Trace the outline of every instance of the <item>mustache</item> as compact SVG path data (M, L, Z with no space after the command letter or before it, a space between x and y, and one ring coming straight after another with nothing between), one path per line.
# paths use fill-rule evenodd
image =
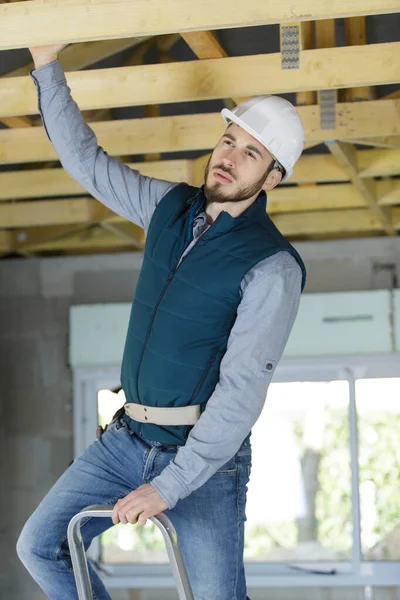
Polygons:
M235 177L230 170L225 167L226 166L220 165L216 165L212 168L217 169L218 169L222 171L227 173L232 179L232 180L236 181L236 179Z

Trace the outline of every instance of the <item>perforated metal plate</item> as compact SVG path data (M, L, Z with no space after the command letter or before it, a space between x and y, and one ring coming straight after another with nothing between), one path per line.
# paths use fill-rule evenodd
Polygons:
M299 69L300 43L300 25L281 25L280 29L281 47L281 63L282 69Z
M321 90L319 93L320 115L320 129L335 129L336 125L336 110L337 90L333 89L334 90Z

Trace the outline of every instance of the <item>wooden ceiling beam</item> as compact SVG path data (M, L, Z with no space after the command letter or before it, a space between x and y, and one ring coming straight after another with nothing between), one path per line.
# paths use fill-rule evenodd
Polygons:
M124 247L129 246L135 249L135 243L126 236L117 237L114 232L106 231L101 226L75 231L69 226L45 227L29 229L17 229L12 232L1 232L6 235L0 236L0 250L20 252L27 251L32 252L44 250L59 250L110 247ZM283 234L290 237L309 235L317 235L328 238L333 235L345 235L349 237L363 233L382 231L382 226L379 219L370 213L366 207L357 209L339 210L324 210L300 213L276 214L271 217L274 222ZM392 225L398 230L400 229L400 208L396 207L391 210ZM117 225L123 232L123 227L133 225L127 222L122 222Z
M22 202L2 203L0 206L0 229L4 229L20 227L34 227L52 225L86 224L99 221L103 219L114 215L114 213L93 198L89 197L81 198L31 201L27 202Z
M4 117L0 119L0 121L10 129L15 128L22 128L31 127L35 124L34 123L30 118L22 116L17 116L13 117Z
M356 139L352 140L352 143L367 146L372 146L382 148L391 148L395 149L400 148L400 134L399 136L383 137L372 138L362 139ZM340 140L345 142L348 140Z
M207 151L214 148L219 138L225 130L225 125L220 113L205 113L203 114L185 115L147 119L132 119L101 122L92 124L92 128L98 138L100 145L105 148L110 155L118 156L162 152L173 152L197 150ZM319 106L304 106L297 108L305 129L306 142L316 144L332 139L348 140L364 138L388 137L400 135L400 121L398 117L400 110L400 100L379 100L370 102L350 103L337 104L337 122L336 129L320 129ZM57 160L57 156L42 127L0 131L0 164L39 162L50 160Z
M83 1L67 2L60 2L56 0L48 0L44 2L22 2L0 5L0 50L64 43L69 43L121 38L148 36L179 32L222 29L272 24L294 21L308 21L311 14L314 20L376 14L387 14L399 12L398 0L382 0L378 3L373 0L332 0L328 3L317 0L282 0L278 3L270 3L263 0L253 0L249 4L239 0L221 1L217 3L213 0L202 0L196 3L191 0L148 0L144 3L137 3L130 0L98 0L88 3Z
M65 71L74 71L83 69L99 61L110 57L118 53L133 47L138 46L148 39L146 36L141 38L135 38L115 39L98 41L86 42L77 45L73 44L65 48L61 53L59 59ZM4 74L2 77L16 77L27 76L34 67L33 61L19 68Z
M397 90L388 94L383 97L385 99L400 99L400 90Z
M193 31L189 32L185 32L181 33L181 36L197 57L202 60L207 59L212 59L223 58L228 56L226 52L221 45L214 32L210 31Z
M317 211L309 213L279 214L272 216L272 219L280 231L286 236L300 236L317 234L327 236L338 233L347 233L351 238L351 234L356 232L377 231L382 231L382 226L380 220L371 214L369 210L365 209L355 209L331 211Z
M315 46L315 25L314 21L305 21L300 23L300 52L304 50L312 50ZM296 92L296 106L312 105L316 105L317 99L316 92L313 90L306 90L308 91Z
M114 234L115 236L124 240L128 243L132 245L138 250L143 250L145 243L145 237L144 230L140 228L133 223L127 221L119 222L111 222L107 221L101 221L99 224L103 229L109 232Z
M167 64L159 64L91 70L67 73L67 80L74 98L81 110L168 103L250 96L255 95L344 88L397 82L400 78L400 41L382 44L372 44L365 46L341 47L302 51L300 69L281 69L281 53L179 62ZM0 78L0 117L34 114L38 112L36 88L29 77Z
M375 181L374 179L361 179L358 174L356 153L354 145L336 141L327 143L327 147L351 180L356 189L360 192L374 217L377 218L388 235L396 236L396 232L392 225L390 217L385 209L378 205Z
M30 170L23 171L23 178L20 171L0 172L0 202L37 198L49 198L57 196L82 196L88 192L76 182L61 167L56 169ZM171 181L186 181L191 184L199 186L203 183L206 164L210 155L207 154L197 159L191 160L173 160L152 162L128 163L131 168L139 170L142 175ZM295 165L293 174L289 181L290 184L303 184L319 182L343 182L348 181L348 177L333 156L325 154L319 155L303 155ZM383 150L378 151L374 150L356 151L358 174L362 178L400 176L400 150Z
M373 177L397 175L399 174L400 156L400 150L396 149L391 150L387 149L372 149L370 150L356 151L357 165L358 176L362 178L369 178Z
M361 46L366 45L366 25L365 27L366 20L364 16L352 17L344 19L345 35L345 42L348 47L356 45ZM375 92L375 88L370 86L362 86L358 87L343 90L341 94L341 99L346 102L363 101L374 99L376 95Z
M305 185L293 187L291 186L286 186L279 187L269 192L268 196L267 211L270 213L288 213L325 210L337 210L341 209L345 210L353 208L365 208L365 200L363 194L352 184L345 183L343 184ZM400 180L389 180L387 181L376 181L376 188L377 203L381 206L386 205L400 204Z
M228 55L221 45L214 32L210 31L198 31L196 32L191 32L181 33L182 37L197 57L199 60L226 58ZM233 104L234 106L240 103L246 99L244 98L232 98Z
M47 250L58 250L95 248L110 247L119 247L132 246L133 250L137 246L133 241L129 241L125 238L119 237L112 232L106 231L100 226L96 226L76 232L69 231L65 228L64 234L50 239L46 238L46 229L52 229L43 227L40 232L33 230L29 230L24 241L21 241L21 232L17 230L11 233L11 245L16 252L27 250L31 252L35 252Z
M26 170L22 175L21 171L0 172L0 201L18 199L41 198L60 196L80 195L87 194L86 190L75 181L61 168ZM192 181L193 164L191 160L166 160L149 163L127 163L133 169L139 169L142 175L173 181Z
M127 221L114 213L92 197L87 196L73 199L42 200L23 202L1 203L0 208L0 229L31 228L66 225L89 225L93 223L103 224L106 229L110 230L119 223L123 223ZM312 211L365 208L365 199L362 193L352 184L342 184L306 185L298 186L281 186L268 193L267 211L271 214L290 213L300 213ZM376 181L376 198L378 206L400 205L400 179ZM143 232L141 228L133 224L129 231L119 230L119 234L126 237L134 237L138 245L142 246L144 241Z
M156 37L156 43L158 47L161 52L168 53L175 44L181 39L181 34L177 33L166 35L160 35Z

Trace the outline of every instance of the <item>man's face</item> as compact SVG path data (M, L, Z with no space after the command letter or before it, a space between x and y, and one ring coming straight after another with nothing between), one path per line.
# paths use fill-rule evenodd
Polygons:
M236 202L246 200L254 196L257 197L261 189L272 189L280 180L280 174L275 170L268 176L268 172L273 159L265 147L252 136L233 122L226 130L216 146L208 162L205 172L205 192L208 202ZM275 183L274 177L279 179ZM272 176L273 181L268 183Z

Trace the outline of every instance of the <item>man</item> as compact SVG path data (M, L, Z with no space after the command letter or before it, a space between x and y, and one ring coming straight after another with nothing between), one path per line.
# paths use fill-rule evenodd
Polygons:
M252 98L232 111L221 111L228 127L211 154L202 188L145 177L104 153L71 97L57 54L64 46L32 48L35 68L31 75L37 87L40 110L44 126L65 170L96 198L117 213L143 227L147 236L143 264L133 303L120 377L127 401L103 435L68 468L25 525L18 542L18 554L34 578L52 600L77 598L66 537L67 525L72 516L91 503L115 505L112 522L144 524L149 517L165 511L176 528L195 600L243 600L247 598L243 558L246 492L251 466L250 433L262 410L268 386L293 324L306 277L303 261L266 215L266 193L288 177L303 148L304 133L299 117L290 103L279 97ZM81 527L85 545L112 525L109 519L91 519ZM94 596L98 600L110 598L96 572L90 571Z

